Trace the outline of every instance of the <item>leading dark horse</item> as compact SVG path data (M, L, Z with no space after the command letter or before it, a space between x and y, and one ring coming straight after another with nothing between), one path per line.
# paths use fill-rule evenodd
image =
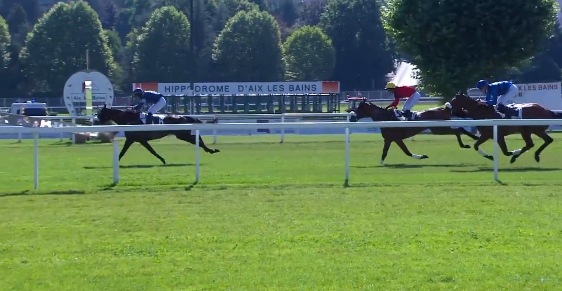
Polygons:
M191 134L191 130L182 130L180 131L151 131L125 132L126 141L120 153L119 157L120 161L129 148L133 143L137 142L144 146L148 151L156 157L164 164L166 164L166 160L153 150L147 141L160 139L170 135L174 135L179 139L195 145L196 141L195 136ZM105 124L111 121L119 125L126 125L143 124L140 118L140 113L132 110L123 110L109 108L105 106L97 112L97 121L93 124ZM162 119L164 124L187 124L204 123L200 120L194 117L184 116L168 115ZM199 146L205 150L205 152L212 154L220 152L218 149L212 149L207 147L199 135ZM215 120L206 123L216 123L216 118Z
M403 140L414 136L428 129L434 134L439 135L456 135L461 148L470 148L470 145L464 145L460 136L462 134L468 135L476 141L478 137L468 132L462 128L456 128L456 129L444 127L428 128L416 127L402 128L381 128L381 133L384 140L383 152L381 158L381 164L383 163L387 155L392 142L396 143L406 155L416 159L427 159L428 155L417 155L410 152ZM353 120L358 120L364 118L369 117L374 121L396 121L398 120L393 109L385 109L373 103L366 101L362 101L354 112L356 118ZM445 108L436 108L415 112L416 120L449 120L453 117L449 105Z
M548 126L499 126L497 142L503 154L507 156L511 156L511 163L513 163L525 152L534 147L534 144L531 135L535 135L543 139L544 143L539 147L535 153L535 160L539 163L541 152L554 140L547 133ZM503 119L496 111L493 106L474 99L461 92L459 92L450 102L453 112L464 112L474 119ZM524 103L526 104L511 105L506 109L518 112L525 119L562 119L562 113L557 113L543 107L539 104L535 103ZM488 140L493 138L493 127L477 127L481 137L474 143L474 148L483 156L493 161L493 157L479 148L479 146ZM520 133L526 145L523 148L512 151L508 151L505 140L505 136L511 135Z

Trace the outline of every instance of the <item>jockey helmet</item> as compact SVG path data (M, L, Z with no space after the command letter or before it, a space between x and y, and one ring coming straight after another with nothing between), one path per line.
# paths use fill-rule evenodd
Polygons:
M142 94L145 92L140 88L136 88L133 92L133 96L140 97L142 97Z
M488 84L486 80L479 80L476 86L479 90L480 89L483 87L487 86Z
M396 88L396 86L394 82L388 82L386 86L385 85L385 90L394 89Z

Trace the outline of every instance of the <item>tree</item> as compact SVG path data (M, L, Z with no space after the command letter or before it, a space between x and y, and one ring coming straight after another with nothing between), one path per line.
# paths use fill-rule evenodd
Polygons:
M312 81L327 80L331 78L335 64L335 53L330 38L317 27L308 26L304 26L295 31L286 41L283 46L284 50L284 58L286 65L286 80L295 81Z
M303 1L299 3L299 18L301 23L305 25L312 25L312 26L320 24L321 16L325 9L327 1L325 0L316 0L314 1Z
M282 51L280 39L280 32L276 21L269 13L256 11L247 12L243 11L238 13L228 21L225 27L215 41L213 52L213 57L216 61L217 71L222 73L222 77L223 81L233 81L243 82L256 81L260 82L277 81L282 80L284 73L282 58Z
M1 84L5 79L9 63L10 63L10 49L9 51L11 41L8 26L5 20L0 16L0 86L4 87L5 84Z
M16 3L12 7L8 16L7 21L10 31L12 38L12 44L19 49L23 45L26 36L30 28L30 26L27 20L27 14L24 9L21 5Z
M394 69L394 63L395 53L392 51L381 21L380 9L378 1L368 0L331 0L327 3L325 12L322 16L321 24L331 39L336 52L336 64L333 78L341 81L343 87L352 90L366 90L382 87L386 81L385 76Z
M450 98L460 89L474 86L476 80L504 74L512 67L519 66L522 62L538 53L543 47L546 39L552 34L556 17L555 4L552 0L466 0L462 1L444 0L387 0L385 9L385 26L397 41L399 49L410 56L412 62L420 71L419 77L425 88L433 93Z
M102 29L101 24L94 10L86 2L80 1L68 4L59 2L40 19L27 38L26 45L20 53L20 58L24 72L30 83L33 92L47 92L51 94L60 94L68 77L78 71L86 68L86 50L89 50L90 69L96 69L110 78L114 78L114 62L107 38Z
M172 6L165 6L154 11L149 20L143 28L137 40L137 46L133 61L133 76L137 82L185 82L191 75L191 61L189 47L190 25L186 16L182 13Z

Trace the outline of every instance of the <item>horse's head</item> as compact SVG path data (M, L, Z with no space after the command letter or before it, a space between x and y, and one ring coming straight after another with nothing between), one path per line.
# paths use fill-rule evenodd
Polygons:
M359 120L363 118L370 118L375 121L376 120L390 120L389 117L391 116L390 111L378 106L377 105L367 101L362 101L355 110L349 112L354 114L350 120L350 121L354 122Z
M495 109L491 106L478 100L474 99L462 92L458 92L455 96L450 102L451 108L453 115L458 116L464 116L469 115L475 118L486 118L495 117L496 115Z
M112 121L118 124L125 124L136 121L139 117L139 113L132 110L127 110L123 111L118 109L110 108L105 105L100 109L99 108L97 115L97 119L99 124L106 124L111 121Z

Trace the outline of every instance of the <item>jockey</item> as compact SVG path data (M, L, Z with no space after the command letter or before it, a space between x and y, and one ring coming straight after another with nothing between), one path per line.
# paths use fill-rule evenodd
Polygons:
M165 107L166 103L164 96L160 93L152 91L144 91L140 88L136 88L133 92L133 97L136 97L140 99L140 101L134 108L134 110L140 110L144 104L152 104L147 111L146 124L152 124L152 115L156 113L160 110Z
M411 110L416 103L420 100L420 95L414 87L410 86L397 86L392 82L388 82L384 90L388 90L394 94L395 99L391 104L386 107L386 109L393 107L396 107L399 103L401 99L407 99L407 101L403 104L402 109L404 115L409 121L412 116Z
M479 80L476 86L482 92L486 94L486 103L490 105L494 105L497 112L504 118L510 118L509 113L510 113L506 106L508 102L512 100L518 93L518 89L516 85L509 81L504 81L496 82L488 84L486 80Z

